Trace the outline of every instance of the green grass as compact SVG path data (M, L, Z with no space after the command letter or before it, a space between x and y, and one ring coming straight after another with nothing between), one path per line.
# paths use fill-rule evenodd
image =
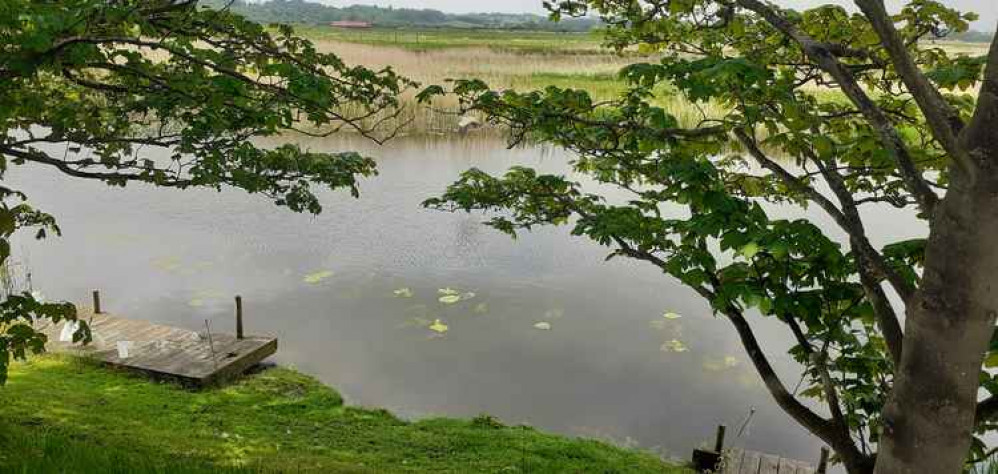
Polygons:
M522 472L679 473L687 470L664 463L652 454L618 448L601 442L560 437L524 427L507 427L486 416L471 420L431 419L415 422L404 421L383 410L346 407L338 393L309 377L283 367L264 371L229 387L197 393L96 367L90 363L64 357L48 356L13 365L9 382L0 392L0 472L184 472L332 472L355 473L408 472Z
M486 48L504 51L513 51L527 53L549 53L600 54L602 38L598 32L572 33L508 30L444 28L406 29L382 28L362 29L346 29L322 26L296 25L296 32L311 39L348 42L380 46L388 46L417 51L424 51L455 48Z

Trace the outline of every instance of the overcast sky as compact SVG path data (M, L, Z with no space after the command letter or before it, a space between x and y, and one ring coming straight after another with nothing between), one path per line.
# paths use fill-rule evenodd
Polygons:
M385 6L438 9L449 12L500 12L519 13L524 12L543 13L542 0L319 0L324 3L336 6L344 6L354 4L367 4ZM944 4L953 6L963 11L975 11L981 15L981 19L974 27L980 30L995 31L998 24L998 0L943 0ZM776 0L780 4L797 8L807 7L829 3L852 4L849 0ZM895 6L903 4L903 0L887 0L888 4Z

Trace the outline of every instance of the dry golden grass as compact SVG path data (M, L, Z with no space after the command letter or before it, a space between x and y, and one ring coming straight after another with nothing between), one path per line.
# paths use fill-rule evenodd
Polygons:
M494 89L511 89L519 91L539 90L549 86L583 89L599 100L616 98L627 89L616 73L633 62L653 60L654 58L617 55L609 52L602 54L568 54L562 51L540 52L527 52L485 48L467 48L433 49L425 51L318 39L314 42L320 51L336 54L349 64L358 64L373 68L392 67L395 71L424 85L435 84L445 85L449 79L482 79ZM401 125L403 133L450 133L457 129L459 105L455 97L440 98L430 108L416 103L414 91L403 95L404 112L396 119L384 124L388 130ZM667 88L662 88L658 102L684 124L692 126L706 117L717 117L724 111L716 106L697 107L670 92Z
M626 85L616 75L624 66L641 61L655 61L654 57L640 57L632 55L618 55L608 51L601 53L575 54L563 49L525 51L495 47L461 47L415 50L410 48L339 41L319 36L312 38L320 51L337 54L349 64L358 64L374 68L392 67L395 71L424 85L435 84L445 85L448 79L482 79L494 89L511 89L519 91L539 90L549 86L583 89L600 101L617 97L626 90ZM404 109L398 117L385 123L385 129L401 128L402 134L435 133L449 133L455 131L460 118L456 97L439 98L431 107L417 104L413 90L403 96ZM682 126L693 127L704 119L719 118L729 110L721 104L694 105L664 86L659 89L655 102L677 118ZM978 55L986 53L988 45L957 42L939 42L934 45L943 48L950 54ZM810 86L811 92L834 99L838 92L819 86Z

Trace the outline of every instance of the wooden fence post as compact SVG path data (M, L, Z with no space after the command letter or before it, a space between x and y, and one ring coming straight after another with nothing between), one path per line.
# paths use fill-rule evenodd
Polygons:
M826 474L830 453L830 449L824 446L821 450L821 454L819 462L816 473L819 474Z
M716 437L715 446L715 452L719 454L723 452L726 430L726 425L722 425L724 424L718 426Z
M102 314L100 295L100 290L93 290L93 306L95 314Z
M240 296L235 296L236 312L236 333L237 339L241 340L244 339L243 311L242 297Z

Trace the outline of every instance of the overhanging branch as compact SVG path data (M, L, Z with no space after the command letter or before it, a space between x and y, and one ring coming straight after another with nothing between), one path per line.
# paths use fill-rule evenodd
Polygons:
M758 0L735 0L743 7L759 15L773 27L799 44L807 56L836 81L844 93L863 114L877 132L881 142L897 164L901 172L907 188L915 196L924 212L931 213L939 200L918 169L899 133L887 116L872 100L859 84L851 72L828 50L823 48L822 44L802 32L791 22L780 14L772 7Z
M882 0L854 0L870 22L886 49L899 76L920 107L934 136L947 152L964 171L972 173L976 171L977 167L970 158L963 146L959 142L958 137L964 126L959 114L943 97L916 65L885 7Z

